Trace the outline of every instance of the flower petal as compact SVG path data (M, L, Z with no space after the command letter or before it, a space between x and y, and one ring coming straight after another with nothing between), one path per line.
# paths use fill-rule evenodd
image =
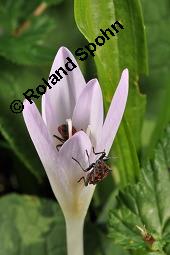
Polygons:
M69 206L74 213L82 215L82 213L85 217L95 187L94 185L90 185L86 187L84 185L83 180L79 183L77 183L80 178L86 175L81 168L78 163L73 160L72 157L76 159L80 163L84 169L88 167L88 159L86 153L86 149L90 155L92 147L89 137L82 131L79 131L68 140L64 144L61 148L59 152L59 156L60 166L65 174L67 179L65 186L67 189L66 196L67 201L67 205L65 205L65 209ZM65 212L69 210L64 210Z
M59 152L59 160L61 165L65 170L69 182L76 186L77 184L78 179L84 174L83 170L81 169L77 162L76 162L71 158L73 157L81 163L84 169L88 166L88 161L86 153L86 149L88 152L90 156L92 146L91 142L89 138L83 131L79 131L64 143Z
M71 118L77 100L82 90L86 84L84 78L78 65L74 57L68 49L61 47L58 52L54 60L50 73L49 77L57 71L61 66L67 72L66 76L60 68L59 74L64 78L60 78L56 85L52 85L50 78L49 82L52 87L51 89L48 88L45 94L42 99L42 115L45 122L52 135L58 133L57 127L60 125L65 123L65 120ZM68 71L64 65L68 62L67 57L69 57L76 66L72 71ZM71 63L67 66L72 69L74 67Z
M103 126L102 132L101 143L101 148L99 145L100 150L104 150L104 148L107 153L109 153L111 147L119 126L125 109L128 93L128 69L125 69L122 73L119 83L114 95L109 109Z
M96 143L101 134L103 123L103 101L101 89L97 79L93 79L88 82L86 86L83 90L76 104L73 114L73 126L77 129L75 130L79 130L84 129L82 130L86 131L88 127L89 124L90 126L90 137L94 147L96 146Z
M64 176L62 172L63 171L58 171L58 165L59 167L58 159L57 155L58 153L53 142L53 140L47 129L47 128L35 104L31 104L25 100L24 103L23 117L31 138L43 165L50 182L51 186L56 197L59 201L59 202L62 201L62 194L61 189L62 191L65 184Z

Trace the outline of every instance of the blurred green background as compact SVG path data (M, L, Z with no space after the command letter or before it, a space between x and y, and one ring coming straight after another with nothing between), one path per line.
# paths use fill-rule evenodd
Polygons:
M47 78L54 58L56 53L61 46L65 46L73 51L81 45L85 43L83 36L79 33L74 20L74 7L72 1L50 1L44 4L40 1L31 1L29 2L17 0L18 1L0 1L0 35L1 39L0 44L0 68L1 106L2 111L0 115L1 125L1 138L0 142L1 146L0 160L1 164L0 171L0 192L3 194L13 191L24 193L43 194L43 196L52 195L42 167L37 156L28 134L21 114L14 114L9 110L10 103L15 99L23 100L23 93L29 88L36 88L40 82L42 77ZM34 11L42 8L42 13L37 16L33 15ZM87 61L82 67L85 71L87 65ZM37 100L36 104L40 105L41 100ZM17 33L15 32L21 28L21 32ZM25 27L25 22L28 22L29 25Z

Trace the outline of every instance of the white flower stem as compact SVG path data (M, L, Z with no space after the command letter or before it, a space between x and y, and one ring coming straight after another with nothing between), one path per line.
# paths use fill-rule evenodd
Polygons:
M83 245L83 236L84 218L83 220L79 218L70 218L70 217L66 219L66 227L67 245L67 255L82 255L84 254Z

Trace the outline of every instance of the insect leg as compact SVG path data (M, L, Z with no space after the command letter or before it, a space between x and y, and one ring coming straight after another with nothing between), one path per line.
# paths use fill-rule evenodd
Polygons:
M60 147L64 144L58 144L56 147L57 151L59 151L59 147Z
M110 159L116 159L118 157L105 157L104 156L103 161L106 161Z
M90 161L88 151L86 149L86 154L88 158L88 161L90 167Z
M103 159L106 155L105 151L101 152L95 152L94 147L93 148L93 153L96 155L100 155L101 153L100 159Z
M92 169L95 165L95 163L94 163L90 164L91 165L87 168L83 170L86 172Z
M55 135L52 135L61 142L65 142L65 139L63 139Z
M79 183L82 179L84 181L84 185L87 186L88 186L88 182L86 181L85 177L81 177L77 182Z
M109 157L105 157L103 160L104 162L109 160L111 158Z
M105 151L99 152L95 152L94 147L93 148L93 152L95 155L104 154L106 155Z
M84 169L78 160L72 157L73 160L77 162L83 171L86 172L90 170L90 169L94 167L95 163L92 163L88 168Z

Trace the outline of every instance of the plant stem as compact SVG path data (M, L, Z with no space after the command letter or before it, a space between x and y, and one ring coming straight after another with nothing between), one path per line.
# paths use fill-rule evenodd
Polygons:
M14 31L13 30L13 35L15 36L19 36L29 28L31 24L31 20L30 19L25 21ZM34 11L32 14L32 16L37 17L39 16L47 9L48 5L44 2L42 2L42 3L38 5L38 6Z
M66 219L66 227L67 245L67 255L82 255L84 254L83 245L83 236L84 218L83 220L79 218L70 218L70 217Z

